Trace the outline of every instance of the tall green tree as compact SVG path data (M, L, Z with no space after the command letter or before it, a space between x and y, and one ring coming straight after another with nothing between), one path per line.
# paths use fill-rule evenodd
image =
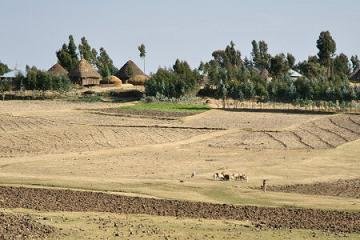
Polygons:
M146 72L145 63L146 53L146 49L144 44L140 44L142 45L138 46L139 54L140 58L144 59L143 60L143 68L145 74Z
M235 44L232 40L229 45L226 46L225 50L218 50L213 52L212 55L215 61L222 67L227 69L228 70L239 68L242 64L241 54L240 51L235 48Z
M5 64L1 62L0 63L0 76L10 71L9 67Z
M257 41L253 40L251 44L252 44L252 50L251 54L252 58L253 61L255 66L257 67L258 64L260 60L258 59L260 59L260 55L258 43Z
M81 44L80 42L79 47L80 57L86 60L90 63L94 65L96 65L97 57L97 53L96 49L92 48L85 37L82 37L81 40Z
M315 56L309 56L307 60L299 63L299 64L296 65L296 69L298 70L309 79L313 79L325 77L327 77L329 76L326 76L327 70L327 68L320 64L318 58Z
M360 61L358 55L355 55L351 57L352 69L352 71L355 71L360 65Z
M279 54L274 57L271 58L270 63L270 72L272 76L279 77L283 76L288 72L289 68L289 64L285 55L283 54Z
M318 56L320 64L329 68L330 68L332 60L333 57L336 51L336 43L334 39L332 37L330 32L328 31L325 31L321 32L318 40L317 41L317 47L319 51Z
M265 69L269 70L270 64L271 55L268 52L268 46L266 42L265 41L261 41L257 42L254 40L252 42L252 50L251 54L253 58L254 66L260 69Z
M100 52L97 58L96 65L99 71L99 72L104 78L109 76L110 75L115 75L118 70L114 65L112 60L106 51L102 46L100 49Z
M334 62L334 73L337 75L342 75L347 76L349 75L351 71L350 66L350 62L348 58L345 54L341 53L341 54L335 57Z
M79 60L78 57L77 49L74 39L72 35L69 35L69 38L68 51L70 55L73 60L73 61L77 61Z
M147 96L164 96L168 98L179 98L186 95L191 95L197 93L198 82L200 78L200 74L196 70L192 70L187 62L185 61L176 60L175 64L174 64L172 69L159 68L157 72L151 76L149 80L145 82L145 92Z
M295 65L296 60L294 56L290 53L287 53L287 60L289 68L292 69Z
M75 44L74 39L72 35L70 35L69 38L69 43L67 44L63 44L61 49L56 52L56 55L58 59L59 64L63 66L66 70L70 72L72 70L76 67L79 61L77 52L77 48Z

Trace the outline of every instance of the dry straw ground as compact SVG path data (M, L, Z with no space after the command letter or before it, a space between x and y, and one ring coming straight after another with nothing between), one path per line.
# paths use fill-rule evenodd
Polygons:
M112 112L106 109L119 107L121 104L107 103L80 103L57 101L9 101L0 103L0 181L2 185L26 185L106 191L125 195L245 205L276 206L276 207L289 206L360 211L360 200L355 196L343 195L331 196L296 193L268 192L264 193L257 189L263 179L268 179L269 184L276 185L306 184L355 178L360 175L359 157L360 153L360 115L342 114L333 115L239 112L212 110L197 115L184 117L176 115L163 118L134 112L127 114ZM212 181L212 174L219 171L246 173L249 177L249 183ZM216 229L221 229L226 225L207 222L202 227L216 224ZM153 217L151 225L164 220ZM84 223L81 217L66 213ZM169 224L181 224L172 218ZM197 173L194 178L190 177L193 172ZM135 223L139 217L133 217Z

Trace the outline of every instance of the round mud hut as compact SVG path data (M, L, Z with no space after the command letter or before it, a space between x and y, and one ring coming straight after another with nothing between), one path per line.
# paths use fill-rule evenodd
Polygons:
M70 79L71 79L73 83L78 84L82 86L88 86L99 85L100 83L101 78L100 74L96 71L90 63L84 59L81 59L78 65L75 69L70 72Z
M135 85L144 85L145 81L149 79L149 78L133 61L129 60L124 66L120 68L121 69L117 72L116 76L123 81L123 82L128 83Z
M48 73L49 73L55 76L68 76L68 74L69 74L67 70L58 63L57 63L51 67L48 71Z

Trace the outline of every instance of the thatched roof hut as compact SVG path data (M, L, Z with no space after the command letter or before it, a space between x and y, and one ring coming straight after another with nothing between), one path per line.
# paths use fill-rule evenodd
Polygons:
M101 76L93 67L89 62L84 59L81 59L78 65L75 69L70 72L70 77L73 82L79 84L83 86L95 85L99 85L100 83Z
M119 78L124 82L127 82L136 85L143 85L145 81L149 79L149 78L133 61L129 60L124 66L120 68L116 75Z
M56 76L68 76L69 72L58 63L57 63L51 67L48 71L50 73Z
M350 76L350 80L354 82L360 82L360 65Z

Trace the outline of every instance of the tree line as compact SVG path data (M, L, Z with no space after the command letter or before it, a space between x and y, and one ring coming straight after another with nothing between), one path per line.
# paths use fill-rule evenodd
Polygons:
M349 80L349 74L359 66L360 62L357 55L348 58L344 53L336 55L336 43L328 30L320 33L316 45L319 53L315 56L310 56L307 60L296 63L295 57L290 53L282 53L272 56L268 51L268 44L264 41L252 41L251 58L242 58L241 53L232 41L222 50L217 50L212 53L212 59L206 63L201 62L197 69L190 69L188 63L176 60L185 66L187 74L181 74L174 69L160 68L145 85L146 94L151 96L162 95L169 98L176 98L194 93L205 79L205 86L200 91L203 95L225 99L229 97L237 100L256 99L262 101L292 101L303 100L348 101L360 98L360 88L351 86ZM303 75L302 77L291 77L289 70L297 71Z
M198 68L192 69L186 61L177 60L171 68L159 68L145 83L145 92L147 96L156 96L170 98L177 98L198 93L201 86L200 94L208 96L225 99L229 97L237 100L255 99L263 101L325 100L330 101L339 100L348 101L360 98L360 87L352 86L349 81L349 74L360 66L359 57L356 55L349 57L342 53L336 55L336 43L328 30L320 33L316 45L319 53L315 56L309 56L308 59L297 63L295 57L290 53L283 53L271 55L268 50L268 44L264 41L251 41L252 50L249 58L243 56L232 41L222 50L217 50L212 53L212 59L207 62L201 62ZM69 73L78 65L81 58L85 59L97 69L103 78L113 75L118 71L109 55L103 47L97 50L91 46L85 37L81 38L79 45L75 43L74 37L70 35L68 39L56 53L58 61ZM53 76L34 67L26 66L26 76L19 75L15 81L16 90L22 89L33 90L54 90L65 91L71 87L71 83L68 77ZM145 72L145 58L146 54L145 45L141 44L138 48L140 57L143 59ZM0 74L10 71L6 64L0 63ZM289 70L298 71L303 76L294 78L289 74Z

